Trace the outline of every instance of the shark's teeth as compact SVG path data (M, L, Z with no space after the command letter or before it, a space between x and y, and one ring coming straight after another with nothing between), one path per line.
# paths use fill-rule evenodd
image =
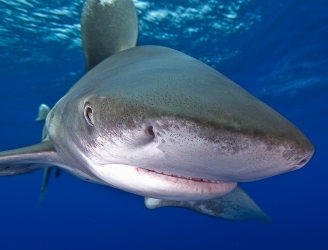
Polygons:
M173 177L189 180L200 182L213 183L223 183L220 181L211 180L207 179L197 178L188 177L172 174L170 174L162 172L157 172L153 170L145 169L146 170L150 172L153 172L157 174L160 174L168 176Z

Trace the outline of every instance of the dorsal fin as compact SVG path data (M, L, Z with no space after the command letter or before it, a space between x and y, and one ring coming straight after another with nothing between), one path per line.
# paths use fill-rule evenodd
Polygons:
M222 197L217 199L200 201L173 201L157 199L145 197L145 204L147 208L152 209L169 206L187 208L203 214L217 218L222 219L233 221L258 220L267 223L272 223L271 219L241 188L237 186L234 190Z
M86 67L87 71L91 69L96 65L111 55L123 50L125 50L136 46L138 37L138 20L136 11L132 0L87 0L83 9L81 21L81 30L82 42L87 63Z
M6 151L0 153L0 176L7 176L12 175L23 174L28 173L37 169L54 165L61 161L54 147L52 142L49 140L45 140L34 145L22 148Z

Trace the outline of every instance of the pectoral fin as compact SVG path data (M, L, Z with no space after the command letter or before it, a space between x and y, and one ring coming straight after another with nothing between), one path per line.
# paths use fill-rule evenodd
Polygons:
M273 221L271 219L241 188L237 186L233 191L222 197L217 199L212 200L198 201L173 201L157 199L145 197L145 204L147 208L152 209L169 206L187 208L203 214L217 218L222 219L233 221L259 220L267 223L271 223Z
M0 176L6 176L29 173L36 170L40 168L48 167L52 165L56 165L60 160L51 140L45 140L34 145L18 149L0 152Z

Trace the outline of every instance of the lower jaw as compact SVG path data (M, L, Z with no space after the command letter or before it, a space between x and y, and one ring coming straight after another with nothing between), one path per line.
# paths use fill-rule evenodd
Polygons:
M191 178L164 173L158 173L154 171L134 166L117 164L109 164L102 166L97 166L93 167L93 170L97 176L106 182L106 184L135 194L160 199L183 201L190 200L206 200L218 198L232 191L236 187L237 183L233 182L223 182L198 178Z

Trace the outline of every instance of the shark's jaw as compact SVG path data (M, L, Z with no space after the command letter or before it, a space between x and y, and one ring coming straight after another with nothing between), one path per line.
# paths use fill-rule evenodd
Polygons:
M108 185L133 193L144 196L162 199L177 200L181 201L186 200L206 200L220 197L232 191L236 187L237 183L233 182L224 182L199 178L190 178L186 176L180 176L168 173L164 173L128 165L116 164L107 164L109 165L95 166L92 167L92 172L100 179Z

